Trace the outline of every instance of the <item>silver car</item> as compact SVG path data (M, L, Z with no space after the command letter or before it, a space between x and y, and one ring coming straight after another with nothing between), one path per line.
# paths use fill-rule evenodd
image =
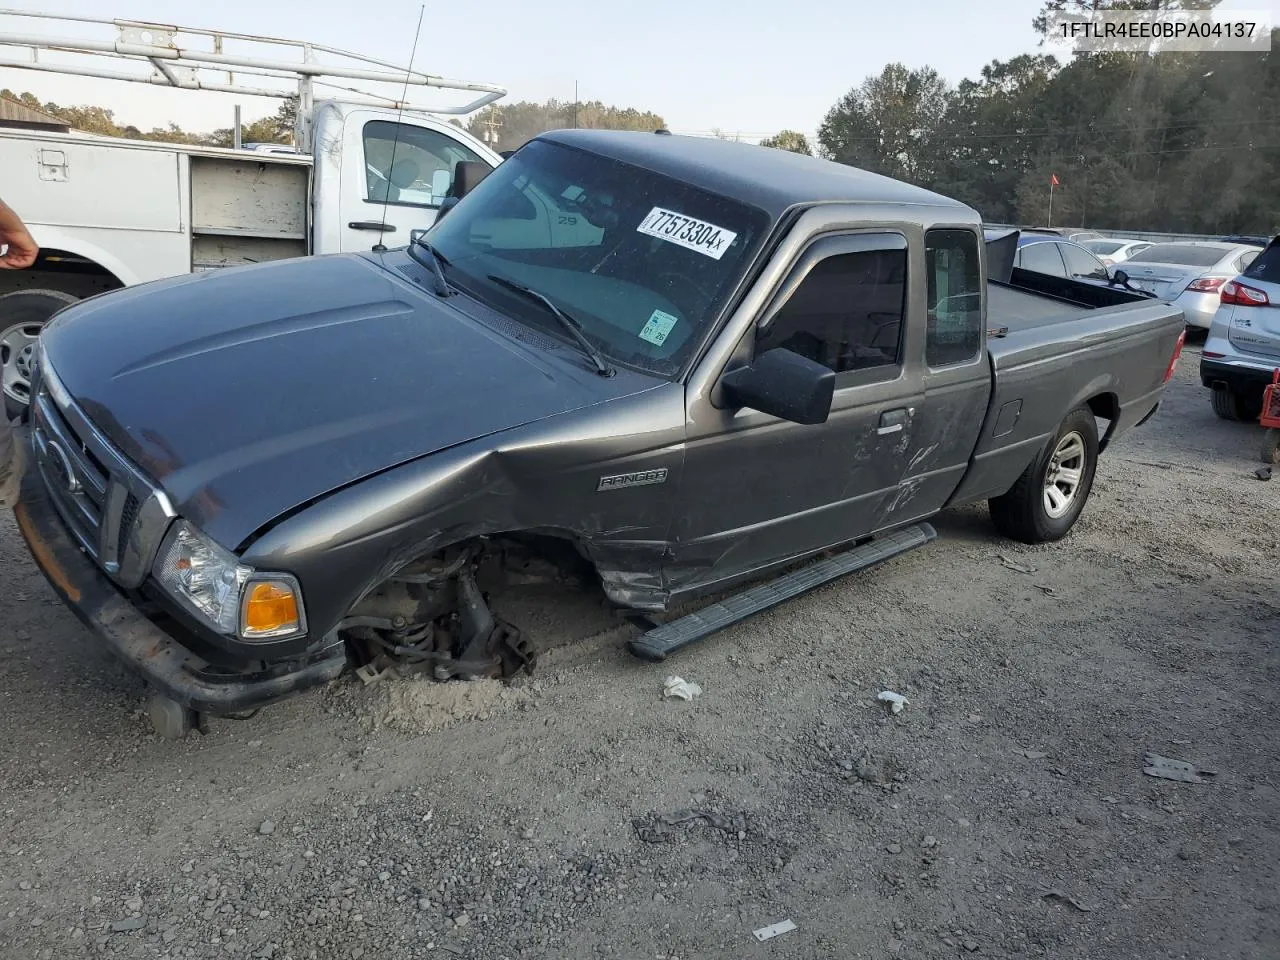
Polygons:
M1280 236L1258 253L1243 273L1223 284L1220 294L1221 304L1210 327L1203 349L1200 370L1202 384L1211 389L1213 409L1222 418L1232 420L1253 420L1259 415L1263 388L1272 381L1274 370L1280 366Z
M1153 245L1149 241L1121 238L1094 238L1081 241L1081 245L1096 255L1108 268L1124 261Z
M1129 257L1122 266L1131 284L1181 308L1189 326L1208 330L1218 308L1222 286L1243 271L1261 251L1258 247L1244 244L1194 241L1157 243Z

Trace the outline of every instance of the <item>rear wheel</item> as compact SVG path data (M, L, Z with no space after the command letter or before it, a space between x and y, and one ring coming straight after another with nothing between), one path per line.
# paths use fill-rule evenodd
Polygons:
M1269 428L1264 431L1260 452L1262 461L1269 464L1280 464L1280 428Z
M60 309L77 301L75 296L59 291L42 289L16 291L0 297L0 390L3 394L6 419L11 420L19 417L29 404L31 375L39 333L45 322Z
M1217 387L1212 390L1211 399L1213 411L1220 418L1231 421L1247 420L1248 407L1243 396L1224 387Z
M1061 423L1055 435L1007 493L989 501L990 514L998 530L1009 538L1031 544L1055 541L1065 536L1075 523L1091 491L1097 462L1099 443L1094 413L1086 406L1072 411Z

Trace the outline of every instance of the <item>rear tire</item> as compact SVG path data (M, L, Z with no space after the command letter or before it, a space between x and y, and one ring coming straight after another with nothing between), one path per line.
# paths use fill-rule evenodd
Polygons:
M1264 431L1260 452L1262 462L1269 464L1280 464L1280 428L1269 428Z
M1063 538L1073 527L1090 494L1097 464L1099 445L1096 421L1090 408L1082 406L1070 412L1064 419L1053 437L1008 492L989 501L990 514L997 529L1004 536L1028 544L1051 542Z
M31 368L34 360L36 340L44 323L58 311L80 299L70 294L50 289L33 289L16 291L0 297L0 391L3 395L6 420L18 419L29 405Z
M1247 419L1247 406L1243 397L1239 394L1222 387L1212 389L1211 398L1212 409L1217 416L1227 421L1241 421Z

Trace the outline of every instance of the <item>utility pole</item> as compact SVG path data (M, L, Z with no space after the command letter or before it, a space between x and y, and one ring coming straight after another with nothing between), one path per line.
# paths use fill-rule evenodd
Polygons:
M579 124L579 98L578 81L575 80L574 116L574 128L576 129Z
M489 110L488 119L481 122L485 128L483 139L491 148L496 150L499 139L499 135L497 131L501 126L501 121L497 119L496 109L494 105L490 105Z

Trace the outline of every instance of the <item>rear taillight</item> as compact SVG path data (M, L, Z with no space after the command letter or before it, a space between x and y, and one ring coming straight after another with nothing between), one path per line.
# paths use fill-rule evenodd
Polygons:
M1217 292L1222 286L1225 281L1221 278L1203 278L1194 281L1187 286L1186 290L1190 292Z
M1221 303L1242 306L1267 306L1271 303L1266 292L1235 281L1229 281L1222 285L1220 298Z
M1223 353L1204 350L1201 356L1214 359L1220 359L1226 357Z
M1175 344L1172 356L1167 367L1163 380L1166 384L1172 378L1178 361L1186 339L1186 332L1184 328L1180 333Z

